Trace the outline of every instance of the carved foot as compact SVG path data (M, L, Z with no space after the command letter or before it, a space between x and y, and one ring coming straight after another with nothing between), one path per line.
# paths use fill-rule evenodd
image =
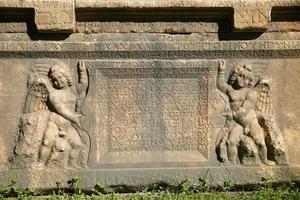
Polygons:
M222 163L223 166L233 166L237 165L237 162L235 161L224 160Z
M36 168L44 168L45 166L46 165L42 162L36 162L32 164L31 167Z
M222 163L223 166L228 166L232 165L232 163L228 161L225 161L223 162Z
M70 164L66 167L69 169L76 170L80 170L83 168L79 166L78 165L72 164L70 166Z
M276 162L268 160L263 161L264 164L269 166L273 166L276 165Z

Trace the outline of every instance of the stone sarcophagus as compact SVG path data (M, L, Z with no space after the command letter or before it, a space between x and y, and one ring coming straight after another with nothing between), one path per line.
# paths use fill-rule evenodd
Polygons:
M65 183L73 176L80 176L84 187L88 189L99 183L109 186L137 186L160 182L179 182L188 179L194 183L205 178L215 185L221 185L228 180L240 184L256 183L263 178L271 178L277 181L300 180L300 152L298 147L300 126L300 97L298 93L300 69L300 1L237 1L151 1L75 1L71 0L55 1L41 0L15 1L0 1L0 181L0 187L4 187L16 178L18 187L54 188L58 182Z

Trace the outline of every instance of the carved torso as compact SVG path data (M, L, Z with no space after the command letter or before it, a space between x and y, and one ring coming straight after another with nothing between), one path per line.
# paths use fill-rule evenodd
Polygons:
M239 110L243 105L245 101L248 101L248 95L255 92L256 91L250 88L242 88L238 90L236 90L232 88L231 88L227 91L227 95L228 95L231 108L232 112L233 111L239 112ZM252 120L257 120L256 114L254 109L255 107L255 102L251 102L253 107L247 112L246 110L245 114L241 115L235 114L237 115L233 115L233 119L239 124L244 127L248 126L254 121Z
M248 94L249 90L248 88L244 88L237 90L236 90L232 88L230 88L227 92L228 98L229 96L229 100L231 107L231 108L233 111L236 110L242 105L246 98Z
M70 86L59 90L55 89L53 89L49 94L49 99L52 105L57 112L66 110L69 112L75 112L75 107L77 99L77 97L75 93ZM62 109L58 108L60 107L64 108ZM62 114L63 116L63 112L58 114Z

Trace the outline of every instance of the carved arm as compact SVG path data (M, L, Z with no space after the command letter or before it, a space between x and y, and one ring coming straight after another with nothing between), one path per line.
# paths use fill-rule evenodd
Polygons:
M80 95L85 94L86 91L88 86L88 79L87 68L85 67L85 63L81 61L80 61L78 65L79 77L79 82L77 87L77 91L79 94Z
M218 70L217 81L217 87L221 92L226 93L228 89L228 84L226 83L225 76L225 72L226 64L224 60L221 60L219 64Z

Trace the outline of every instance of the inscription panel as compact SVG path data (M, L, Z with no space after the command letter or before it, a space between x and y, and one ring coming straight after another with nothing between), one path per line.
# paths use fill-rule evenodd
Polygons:
M101 164L115 163L148 162L197 162L206 161L208 157L208 108L209 80L210 68L203 63L196 61L187 63L183 61L150 61L132 62L128 61L120 62L104 62L94 63L95 74L94 78L95 84L94 96L95 101L97 124L96 129L97 139L97 161Z
M38 2L36 2L35 13L35 21L37 28L40 32L44 31L48 31L50 30L55 32L56 31L71 32L74 30L75 24L75 8L74 1L72 0L49 1L47 1L49 0L40 0L38 4Z
M249 6L243 6L241 7L235 7L234 12L234 25L235 29L241 30L246 29L254 29L252 28L265 30L266 29L268 24L271 20L271 7L263 6L259 7Z

